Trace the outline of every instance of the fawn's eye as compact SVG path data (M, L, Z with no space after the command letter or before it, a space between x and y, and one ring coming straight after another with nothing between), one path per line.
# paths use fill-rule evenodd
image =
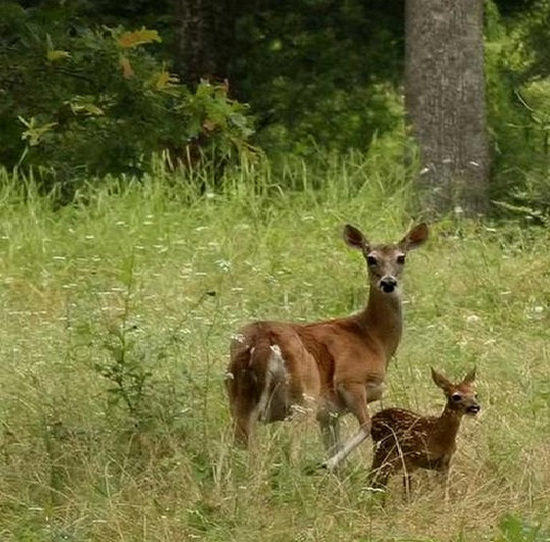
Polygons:
M404 264L405 262L405 255L402 254L397 256L396 260L398 264Z
M462 398L462 396L460 394L456 393L452 395L451 398L453 402L459 402Z
M367 256L367 262L368 266L374 266L377 264L377 260L376 257L372 256L368 255L370 256Z

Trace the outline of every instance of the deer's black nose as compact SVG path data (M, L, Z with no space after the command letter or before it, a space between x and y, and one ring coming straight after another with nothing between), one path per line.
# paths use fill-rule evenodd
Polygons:
M467 412L475 415L476 414L480 411L480 406L478 405L472 405L467 408Z
M381 289L386 293L390 293L394 291L397 285L397 282L395 278L390 276L386 276L388 277L383 277L380 282Z

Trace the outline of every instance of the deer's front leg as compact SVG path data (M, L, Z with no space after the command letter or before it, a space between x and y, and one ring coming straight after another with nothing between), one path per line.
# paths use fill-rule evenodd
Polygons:
M342 382L337 386L337 390L347 409L354 414L358 421L360 428L350 439L348 439L336 453L323 463L324 467L332 471L356 448L369 436L371 427L370 418L367 407L367 395L364 383L356 382Z

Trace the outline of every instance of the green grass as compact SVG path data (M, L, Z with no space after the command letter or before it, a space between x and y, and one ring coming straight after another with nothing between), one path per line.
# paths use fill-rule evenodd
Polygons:
M428 377L431 364L454 378L477 364L482 415L463 423L451 476L451 501L444 505L441 491L430 475L419 475L412 502L403 502L399 479L394 481L385 507L364 489L371 453L368 442L352 455L342 476L306 474L307 467L324 457L316 426L302 422L260 428L259 447L250 454L231 448L224 385L228 340L239 325L256 317L308 321L344 315L359 309L366 295L364 262L341 241L341 226L348 221L360 226L373 241L398 240L412 222L406 211L408 191L400 181L404 172L357 157L329 163L321 174L299 167L287 169L284 183L264 166L246 167L228 177L222 189L211 191L209 179L199 174L179 186L160 174L122 189L114 180L86 195L85 202L54 211L52 201L20 190L24 180L3 174L0 198L0 331L0 538L1 542L114 541L392 541L547 541L550 507L549 232L509 224L434 223L430 243L409 257L405 281L406 318L404 339L390 367L383 406L398 405L437 414L444 399ZM346 417L346 432L354 431L356 421ZM206 184L205 195L196 195L199 184Z

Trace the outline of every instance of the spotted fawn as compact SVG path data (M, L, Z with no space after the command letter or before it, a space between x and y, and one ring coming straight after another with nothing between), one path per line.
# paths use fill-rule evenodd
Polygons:
M432 378L436 385L443 390L446 398L446 404L440 416L423 416L408 410L396 408L385 409L373 416L371 434L374 446L374 456L369 481L370 487L382 489L386 487L389 477L402 470L404 486L407 493L410 486L410 474L419 468L437 471L441 474L446 487L451 460L456 450L456 437L464 414L474 416L479 412L480 408L475 390L475 368L467 374L460 383L454 384L432 368Z

